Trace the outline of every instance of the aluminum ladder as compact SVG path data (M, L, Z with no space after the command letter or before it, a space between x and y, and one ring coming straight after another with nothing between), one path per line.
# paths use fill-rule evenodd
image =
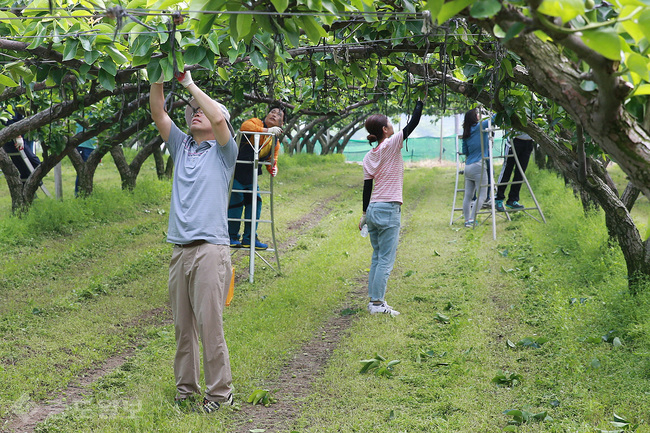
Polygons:
M270 155L274 155L275 149L279 144L277 137L270 133L266 132L247 132L238 131L236 138L237 147L251 145L254 152L254 157L252 161L246 160L237 160L235 164L250 164L253 171L253 179L252 190L233 190L234 170L229 187L229 202L231 192L252 193L251 201L252 213L250 219L243 218L228 218L228 221L238 221L251 224L251 244L249 248L242 247L236 248L231 248L231 255L233 255L238 251L248 251L249 255L249 282L254 283L255 260L257 256L259 258L278 274L281 272L275 234L273 195L273 176L269 176L270 180L269 190L263 190L257 191L258 187L258 168L262 165L271 165L272 162L259 160L260 142L262 136L271 136L273 141ZM269 223L271 227L272 241L270 246L265 250L256 250L255 247L256 226L255 221L258 223ZM270 220L257 220L257 206L258 194L267 194L269 197L269 202ZM264 257L259 253L274 252L276 265L275 267ZM253 136L253 142L251 143L247 136ZM241 141L243 136L244 142Z

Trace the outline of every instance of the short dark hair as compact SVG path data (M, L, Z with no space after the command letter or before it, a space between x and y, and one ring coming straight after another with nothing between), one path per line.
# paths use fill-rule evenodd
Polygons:
M283 120L286 120L287 116L287 112L285 107L279 104L275 103L275 104L270 105L268 110L267 113L267 114L271 112L271 111L275 109L279 109L283 114Z

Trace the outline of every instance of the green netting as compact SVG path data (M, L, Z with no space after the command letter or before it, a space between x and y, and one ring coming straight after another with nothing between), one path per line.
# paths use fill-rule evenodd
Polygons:
M404 160L408 162L413 162L425 160L440 160L441 141L439 137L422 137L420 138L410 138L406 141L402 151ZM343 151L347 161L360 162L371 147L366 140L350 140ZM442 154L442 160L456 162L456 145L454 136L443 137ZM493 156L499 156L502 154L502 138L497 136L494 140Z

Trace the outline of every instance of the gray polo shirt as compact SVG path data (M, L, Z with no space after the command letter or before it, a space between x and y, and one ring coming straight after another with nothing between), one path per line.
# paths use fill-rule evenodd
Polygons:
M176 244L185 244L202 239L210 243L220 245L230 245L227 222L228 196L228 186L233 173L237 156L237 146L233 138L224 146L220 146L214 139L197 144L192 137L182 132L176 125L172 123L168 143L175 170L173 179L167 241Z

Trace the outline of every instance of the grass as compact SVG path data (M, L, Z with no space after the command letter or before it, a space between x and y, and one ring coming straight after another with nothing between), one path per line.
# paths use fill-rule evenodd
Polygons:
M542 225L517 213L512 222L498 221L498 239L493 241L488 224L471 231L448 223L455 171L447 168L406 169L401 241L386 300L403 314L394 318L359 313L326 364L287 432L500 432L514 419L503 412L515 408L535 414L545 412L553 419L510 427L519 432L596 432L598 428L611 431L614 412L640 424L636 432L649 432L646 407L650 407L650 289L635 298L626 293L625 266L619 249L609 244L602 214L583 215L580 203L555 175L529 168L528 175L549 223ZM0 417L56 395L87 369L134 346L135 350L125 363L96 382L89 396L36 427L38 432L81 431L246 431L266 428L227 410L208 417L179 411L173 404L174 390L172 364L175 345L172 326L168 324L166 280L170 247L164 242L170 183L144 178L133 193L120 192L105 160L104 184L90 200L41 201L23 220L0 217L0 248L7 258L0 272ZM232 305L225 310L225 329L231 357L236 397L243 404L253 390L267 387L304 343L319 336L318 328L348 302L350 292L363 292L371 251L367 238L360 237L356 226L361 209L361 167L343 163L339 156L325 158L303 155L280 160L280 172L275 185L276 232L281 248L282 275L278 277L258 262L253 285L242 275L248 263L244 253L232 257L240 278ZM360 373L361 361L377 354L399 362L391 378ZM521 375L520 384L500 387L491 381L501 372ZM647 221L648 202L643 198L635 208L636 221ZM536 348L518 344L527 338L548 340ZM259 228L261 240L271 239L268 224ZM353 296L351 301L363 311L366 298ZM142 321L155 310L160 317ZM8 204L1 192L0 207ZM262 218L269 214L266 199Z

